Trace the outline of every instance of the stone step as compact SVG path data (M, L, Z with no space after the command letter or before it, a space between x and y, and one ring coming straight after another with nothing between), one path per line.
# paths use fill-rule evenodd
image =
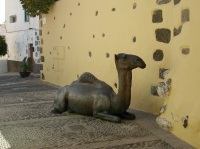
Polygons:
M45 84L40 83L42 82L39 82L35 81L37 82L29 81L31 82L26 81L26 82L15 83L1 84L0 87L0 96L4 94L9 94L18 93L29 92L44 91L55 90L58 89L52 86L48 86Z
M4 94L9 94L18 93L29 92L44 91L57 90L58 87L54 85L48 84L44 82L42 82L37 78L35 76L31 76L27 78L21 78L17 75L7 75L3 76L0 76L1 77L0 82L0 97Z
M56 90L51 90L53 91L42 91L28 92L24 92L22 93L24 94L20 93L4 94L0 95L0 105L8 104L21 103L34 102L49 101L53 101L55 97L56 93Z

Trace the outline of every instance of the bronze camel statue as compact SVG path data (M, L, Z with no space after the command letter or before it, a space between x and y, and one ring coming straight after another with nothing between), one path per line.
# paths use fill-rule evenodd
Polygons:
M65 86L59 89L56 96L54 103L54 108L53 113L61 113L66 111L78 113L84 115L94 116L94 117L114 122L120 122L121 118L135 119L135 115L127 112L128 107L129 109L131 98L132 72L132 70L138 67L144 69L146 66L145 62L139 57L135 55L132 55L121 53L115 56L115 62L118 73L119 85L118 93L116 94L110 86L104 82L99 80L95 76L90 73L85 73L81 75L79 79L75 81L70 85Z

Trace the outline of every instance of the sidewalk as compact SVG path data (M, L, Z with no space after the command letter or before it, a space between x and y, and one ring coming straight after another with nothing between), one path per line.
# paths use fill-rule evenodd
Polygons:
M189 149L193 147L180 140L173 135L161 129L156 125L154 116L153 115L138 111L134 111L138 119L134 121L122 121L122 123L118 124L100 120L92 117L87 117L74 114L70 114L66 112L60 115L56 115L51 113L54 97L57 90L57 87L46 83L39 80L38 76L31 76L25 79L21 79L17 74L1 74L0 77L0 148L27 149L37 149L41 148L50 149L55 149L59 148L66 149L94 149L127 149L131 148L138 149L171 149L175 148L184 149Z

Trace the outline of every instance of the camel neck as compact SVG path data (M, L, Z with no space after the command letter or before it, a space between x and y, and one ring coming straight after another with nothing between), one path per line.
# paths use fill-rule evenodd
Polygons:
M117 96L118 98L116 99L118 99L120 104L122 104L121 106L125 109L123 110L127 110L130 104L131 98L131 94L132 78L132 71L126 70L120 70L118 71L119 87Z

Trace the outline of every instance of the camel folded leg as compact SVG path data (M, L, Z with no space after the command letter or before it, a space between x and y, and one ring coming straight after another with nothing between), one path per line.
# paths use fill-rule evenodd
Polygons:
M116 122L117 123L121 122L121 121L120 117L108 114L109 113L96 113L93 115L96 119L97 118L108 121L112 122Z
M120 118L128 120L135 120L136 118L135 114L125 111L124 113L120 114Z

